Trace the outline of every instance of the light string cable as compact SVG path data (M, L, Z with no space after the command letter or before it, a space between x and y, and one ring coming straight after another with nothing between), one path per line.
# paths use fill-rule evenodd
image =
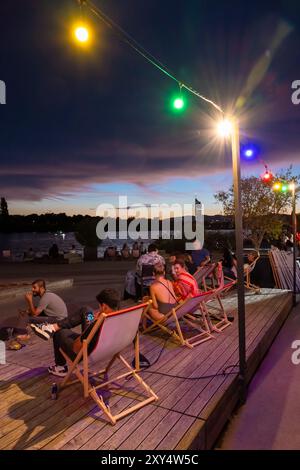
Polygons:
M112 20L105 14L95 5L91 1L87 0L79 0L80 6L84 5L90 9L90 11L114 31L119 38L128 45L140 55L163 73L173 80L176 81L180 88L184 88L185 89L199 98L204 101L210 104L217 109L220 113L225 114L221 107L215 103L211 100L207 98L202 95L196 90L175 77L174 73L158 60L117 24Z

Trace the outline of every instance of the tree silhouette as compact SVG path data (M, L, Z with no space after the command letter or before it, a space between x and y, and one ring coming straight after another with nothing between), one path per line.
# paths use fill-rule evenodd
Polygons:
M1 197L0 212L0 214L3 219L8 217L9 215L7 202L5 198L3 197Z

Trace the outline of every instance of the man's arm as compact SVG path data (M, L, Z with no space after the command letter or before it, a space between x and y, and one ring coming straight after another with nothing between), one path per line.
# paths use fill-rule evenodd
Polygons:
M208 254L205 258L205 260L201 262L200 267L206 266L206 265L210 263L210 257Z
M25 298L29 307L30 312L29 314L33 316L38 316L42 311L43 310L39 307L36 308L33 303L33 296L32 292L29 292L25 294Z
M83 343L83 340L88 338L88 337L96 322L101 312L98 310L94 312L94 314L95 320L91 323L90 324L79 337L74 340L72 348L75 353L78 353L82 347Z

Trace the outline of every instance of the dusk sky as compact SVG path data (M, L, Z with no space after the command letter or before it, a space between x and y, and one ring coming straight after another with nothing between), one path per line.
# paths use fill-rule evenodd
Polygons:
M191 203L196 195L204 203L206 214L220 213L221 209L212 196L216 191L228 188L232 181L230 152L215 134L216 110L186 91L187 109L177 115L170 111L170 100L178 91L178 85L124 44L116 35L87 10L85 14L92 31L92 41L86 49L76 45L71 36L72 27L80 15L76 0L15 0L1 4L0 31L0 79L6 83L6 104L0 106L1 136L0 196L6 197L11 214L55 212L94 214L99 203L108 202L118 205L118 195L128 195L128 203ZM151 0L93 0L97 6L173 72L175 76L229 111L233 110L239 97L246 95L245 103L238 109L242 144L253 142L261 150L257 162L242 163L242 175L261 175L265 162L273 172L293 164L295 173L300 173L300 105L292 105L292 82L300 79L300 0L265 1ZM271 62L258 86L254 86L254 81L266 62Z

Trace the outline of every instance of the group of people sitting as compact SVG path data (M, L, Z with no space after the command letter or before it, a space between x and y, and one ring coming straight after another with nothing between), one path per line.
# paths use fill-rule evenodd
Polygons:
M132 259L137 259L146 252L142 241L140 242L134 242L134 243L130 249L129 245L126 243L124 243L122 248L119 253L116 246L111 246L107 247L104 253L104 259L106 260L121 259L129 259L134 258Z
M68 373L65 357L61 354L60 347L65 351L72 361L82 346L83 340L87 338L95 322L101 313L108 313L118 310L120 306L120 294L114 289L104 289L96 297L98 304L98 308L82 307L70 315L63 299L56 294L46 290L46 285L44 279L38 279L32 283L32 290L26 293L25 298L28 307L26 311L28 322L33 332L41 338L47 340L53 337L55 364L48 368L49 373L63 377ZM163 319L166 314L179 303L189 298L197 296L200 292L196 279L189 270L186 264L190 263L190 270L195 268L191 266L196 259L200 264L196 267L196 271L210 262L210 256L206 249L200 256L198 252L194 255L178 254L170 256L167 263L159 253L155 245L150 244L147 254L142 255L137 262L137 273L141 273L145 261L153 267L153 277L149 281L146 294L143 298L144 302L151 299L151 306L148 312L152 319L156 321ZM92 351L97 341L97 335L89 344L88 353ZM250 264L255 258L255 251L247 256ZM72 329L81 325L82 333L76 333ZM233 267L228 263L222 268L226 270ZM39 298L38 305L34 304L34 298Z

